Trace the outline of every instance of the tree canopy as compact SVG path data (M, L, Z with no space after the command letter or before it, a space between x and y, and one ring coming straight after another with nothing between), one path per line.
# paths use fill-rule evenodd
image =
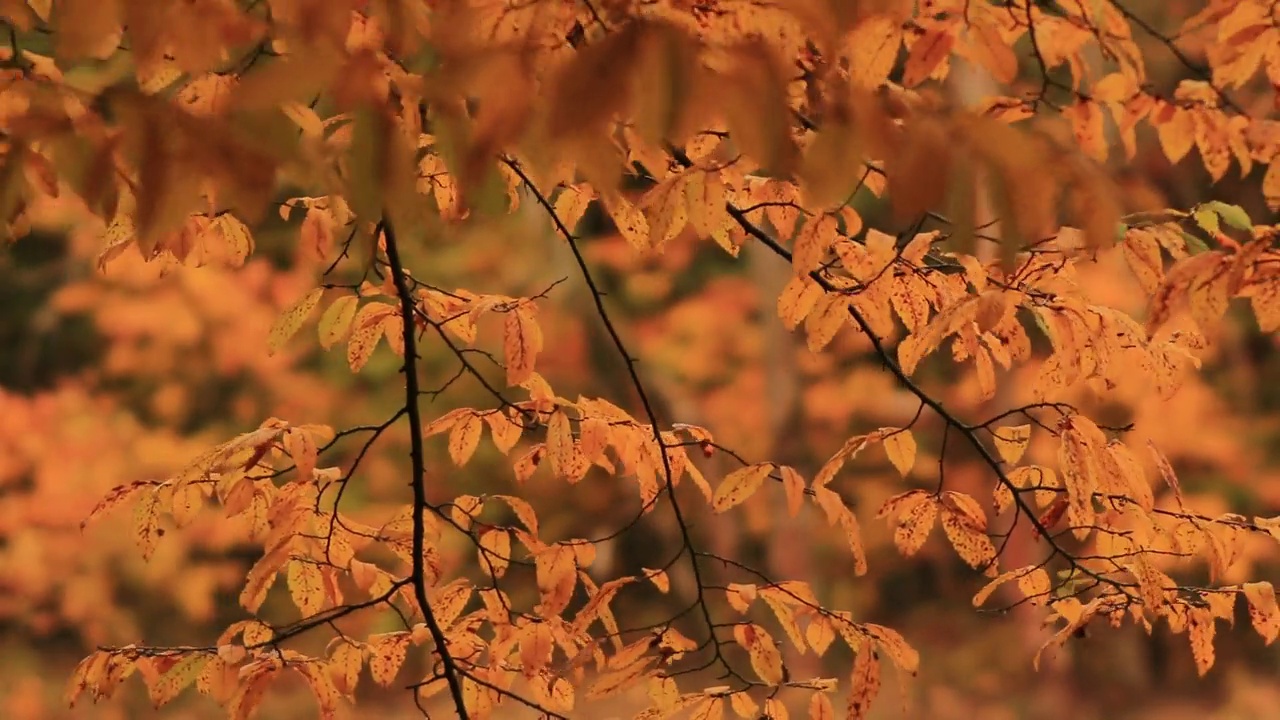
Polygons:
M1265 572L1280 534L1271 333L1280 328L1280 137L1280 9L1261 0L1161 3L1132 0L238 0L6 0L0 3L0 225L25 283L11 290L22 329L3 367L2 576L20 592L0 616L35 633L66 632L85 648L63 700L123 703L139 687L158 710L192 687L209 698L186 706L248 719L280 693L323 719L389 706L441 717L862 718L899 704L914 717L934 635L902 610L945 594L912 586L923 561L942 568L948 608L972 635L1008 628L1000 655L1037 670L1090 650L1082 634L1177 635L1167 660L1210 674L1220 644L1250 632L1268 646L1280 635L1280 608Z

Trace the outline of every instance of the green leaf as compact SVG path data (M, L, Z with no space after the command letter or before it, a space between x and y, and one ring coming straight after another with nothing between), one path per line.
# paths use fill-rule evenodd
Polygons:
M1214 234L1220 231L1219 215L1206 205L1201 205L1196 208L1193 215L1194 219L1198 226L1210 234Z
M1203 240L1196 236L1185 231L1179 231L1186 245L1186 248L1189 254L1196 255L1209 250L1208 246Z
M1239 206L1218 201L1212 201L1202 206L1212 210L1230 227L1240 230L1249 231L1253 230L1253 225L1246 211Z

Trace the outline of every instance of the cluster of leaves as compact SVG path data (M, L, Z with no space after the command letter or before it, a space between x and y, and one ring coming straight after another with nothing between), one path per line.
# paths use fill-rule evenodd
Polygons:
M99 264L108 269L132 253L183 274L200 265L242 266L275 208L321 275L273 324L264 352L280 352L317 313L320 347L343 345L349 370L361 373L382 343L403 362L403 405L381 424L336 429L273 419L210 450L172 476L118 486L90 515L128 505L143 556L215 506L261 552L241 586L242 619L206 645L101 647L77 667L67 699L109 697L136 672L159 707L193 684L243 719L285 672L301 675L327 718L354 695L364 666L378 686L407 685L420 708L444 699L459 717L486 717L515 704L563 718L593 701L645 686L652 703L639 717L786 716L797 694L813 718L833 717L840 692L849 717L863 717L880 690L883 659L909 677L921 661L901 633L829 606L803 578L780 579L703 547L689 528L698 506L729 513L777 486L792 517L812 506L847 546L853 575L869 571L858 513L838 481L845 466L876 445L905 478L917 466L916 422L929 415L962 441L986 466L990 504L936 476L933 489L907 488L880 508L903 555L918 553L937 523L961 560L992 578L973 600L981 606L1006 582L1056 624L1055 645L1097 617L1186 632L1200 673L1212 666L1214 628L1245 598L1256 630L1270 643L1280 631L1280 610L1268 582L1220 583L1250 536L1280 535L1276 518L1200 514L1186 503L1172 465L1157 446L1136 448L1067 401L1141 379L1164 398L1177 393L1233 297L1248 298L1264 330L1280 328L1276 233L1225 202L1181 210L1130 208L1108 171L1107 115L1132 158L1138 126L1150 125L1173 163L1196 149L1213 179L1268 163L1261 190L1272 210L1280 204L1276 122L1247 115L1226 93L1249 84L1261 63L1274 77L1272 10L1262 3L1213 3L1188 26L1217 33L1210 79L1184 80L1166 97L1151 91L1132 28L1150 29L1119 2L602 2L207 1L161 9L140 0L0 4L13 40L4 70L0 218L8 234L95 220L105 228ZM697 456L740 456L703 427L663 420L581 245L587 216L606 218L637 254L709 239L734 258L747 246L792 268L776 314L818 354L842 334L857 333L920 408L911 424L855 434L808 481L800 468L760 458L711 483ZM410 266L410 248L526 211L544 216L569 253L608 342L627 368L626 397L561 397L536 369L546 353L538 308L543 297L440 289L429 262ZM540 470L571 487L592 473L635 485L637 518L599 538L550 537L532 504L517 494L451 494L427 459L426 441L441 434L454 466L472 461L486 431L520 486ZM948 344L955 365L971 365L982 398L998 397L1000 375L1035 366L1034 401L972 422L942 403L918 376ZM406 505L374 523L342 510L367 450L401 425L409 430ZM596 548L655 513L670 514L679 537L667 563L596 581ZM424 386L423 344L442 346L493 402L424 418ZM1152 300L1144 321L1092 299L1079 282L1091 263L1119 254ZM975 110L955 109L933 90L957 57L983 68L1010 91ZM824 657L838 636L853 656L845 679L791 676L777 639ZM622 624L611 607L622 595L681 594L680 610L651 623ZM393 614L401 629L354 638L340 624L368 611ZM263 603L281 576L298 617L274 618ZM364 436L363 447L345 469L323 464L339 440ZM1033 543L1043 556L1031 566L1003 566L1010 543ZM878 229L850 201L861 193L890 203ZM1170 574L1196 560L1212 569L1207 585L1182 584ZM1052 464L1021 462L1034 439L1057 446ZM986 198L1000 211L999 238L976 214ZM308 655L294 640L332 632L324 651ZM1029 538L993 528L996 517L1032 527ZM476 561L461 567L446 550L462 544ZM476 364L502 367L497 383ZM737 576L721 586L711 568ZM705 683L711 669L730 684Z

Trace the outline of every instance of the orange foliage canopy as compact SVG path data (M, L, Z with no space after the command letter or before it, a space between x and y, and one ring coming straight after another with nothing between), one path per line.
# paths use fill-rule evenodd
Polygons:
M702 546L692 519L770 502L774 520L812 512L847 549L849 573L868 573L864 521L840 476L865 453L881 452L908 483L878 509L902 555L920 552L936 525L961 560L990 578L974 605L1012 585L1009 604L1034 604L1055 629L1049 648L1096 618L1185 632L1200 673L1212 667L1214 630L1243 596L1256 630L1270 643L1280 632L1280 612L1270 583L1225 580L1254 537L1280 536L1280 519L1197 511L1162 449L1086 412L1112 391L1175 397L1234 298L1247 298L1263 331L1280 329L1280 260L1275 231L1224 201L1168 210L1118 182L1107 161L1135 158L1140 128L1153 128L1169 162L1196 154L1213 180L1268 164L1260 190L1270 210L1280 209L1280 125L1228 93L1268 96L1280 82L1274 7L1259 0L1211 2L1185 24L1203 42L1212 73L1158 93L1146 73L1147 51L1184 54L1174 43L1144 47L1133 34L1155 31L1121 2L845 1L303 0L160 2L142 0L5 1L0 14L13 30L0 77L0 223L10 237L45 228L99 229L103 269L141 258L183 275L241 266L260 248L262 229L283 221L310 277L266 334L259 358L317 340L359 374L384 344L403 364L403 405L382 424L337 428L277 417L211 448L174 474L115 487L88 516L126 512L144 558L216 507L256 554L238 593L244 616L207 645L101 647L76 668L67 699L110 697L135 673L160 707L193 685L245 719L284 673L299 675L327 718L353 699L361 673L467 718L502 717L520 705L548 717L586 716L590 703L643 686L650 705L636 717L785 717L790 705L816 718L863 717L880 690L883 663L910 677L923 661L903 634L830 605L814 578L779 578ZM705 456L741 457L708 428L663 417L625 327L612 317L584 229L606 223L642 258L704 242L788 267L775 322L802 333L811 354L859 348L876 356L917 409L911 422L857 432L813 472L762 457L708 479ZM534 233L529 218L558 241L630 383L611 397L561 396L539 370L553 353L542 334L545 295L438 288L431 254L443 239L472 241L481 231ZM590 475L609 477L639 498L637 517L668 515L678 549L663 567L592 574L600 539L557 536L520 491L536 472L572 487ZM361 481L361 452L343 468L326 460L337 441L363 435L372 446L393 429L407 429L403 506L378 518L343 507ZM441 344L485 391L485 404L428 414L424 343ZM427 450L441 442L453 466L467 466L488 443L506 457L515 482L454 494ZM1121 258L1150 302L1135 314L1090 289L1091 268ZM1008 407L973 419L942 400L936 358L948 346L976 408L992 398ZM793 675L780 645L824 656L839 638L853 657L835 677ZM1000 91L967 108L940 92L957 62L988 75ZM613 611L619 601L678 593L682 612L638 622ZM981 484L949 483L938 462L961 445L984 467ZM341 623L377 611L398 619L397 630L351 636ZM1173 574L1198 560L1210 568L1208 583L1175 580ZM288 592L292 615L265 601L275 587ZM222 361L252 365L241 342ZM944 429L941 444L921 428L934 420ZM317 635L332 639L311 652L300 642Z

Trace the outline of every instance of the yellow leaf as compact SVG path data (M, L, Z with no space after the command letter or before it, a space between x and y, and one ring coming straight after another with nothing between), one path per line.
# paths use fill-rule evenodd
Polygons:
M745 613L758 595L755 585L734 583L730 583L726 589L726 597L731 607L741 613Z
M831 622L827 618L819 616L811 619L805 631L805 639L809 647L813 649L818 656L823 656L830 645L834 641L835 633L831 626Z
M668 575L664 570L656 569L642 568L646 578L651 581L658 590L664 594L668 593L670 589L670 583Z
M901 84L908 88L914 87L930 77L938 66L948 57L955 42L955 37L952 27L931 27L913 43L904 66Z
M316 699L321 718L328 720L335 718L341 701L341 694L324 664L307 662L294 665L294 669L302 676Z
M763 710L763 715L771 720L790 720L789 711L786 706L776 697L769 697L765 699Z
M1051 586L1048 574L1041 568L1033 566L1029 566L1007 571L992 579L973 597L972 602L975 607L981 606L998 587L1011 580L1016 580L1019 588L1025 597L1031 598L1048 592Z
M269 333L267 345L269 354L275 354L299 329L318 304L324 292L322 288L316 288L311 291L283 313L274 323Z
M159 524L159 494L152 490L144 493L134 509L133 518L133 525L134 537L140 548L143 559L146 560L150 558L162 533Z
M487 569L494 578L502 577L509 564L511 552L510 532L504 528L494 528L484 532L479 539L479 555L480 567Z
M748 623L735 625L733 630L735 641L747 651L753 669L759 678L768 685L776 685L782 681L783 675L782 656L773 639L766 630L758 625Z
M1160 144L1170 162L1176 164L1191 151L1195 140L1195 126L1191 111L1168 103L1161 103L1157 109L1152 111L1152 121L1156 128Z
M835 712L831 701L825 693L819 692L815 692L811 697L808 707L808 716L809 720L836 720Z
M909 474L915 462L917 446L914 436L909 429L903 429L887 435L882 441L889 459L894 466L904 478Z
M223 249L225 253L228 264L234 267L241 267L254 249L254 242L251 234L246 225L230 213L222 213L215 218L212 223L212 230L222 237L225 244Z
M650 666L657 659L653 657L647 657L619 670L600 675L585 694L585 699L595 699L619 693L650 676Z
M842 295L832 293L823 295L818 300L813 311L805 319L806 345L810 352L817 353L829 344L849 320L849 299Z
M339 641L329 657L327 667L330 675L338 689L346 695L353 695L356 689L361 670L364 662L364 655L358 646L344 639Z
M456 465L461 466L466 464L478 446L483 430L484 424L480 417L473 414L452 427L448 443L448 449L450 457Z
M799 324L814 308L819 298L823 297L823 290L812 278L805 274L803 275L794 275L780 293L778 301L778 315L787 329L794 330Z
M689 222L700 237L711 237L734 223L726 207L726 188L719 173L709 172L689 171L684 184L684 193L687 206Z
M734 712L740 717L754 719L759 717L759 705L746 691L741 692L736 692L729 696L729 703Z
M347 349L347 361L352 372L358 372L367 364L384 332L382 321L397 310L385 303L370 303L359 310L353 322L352 330Z
M173 699L187 687L192 684L212 657L211 655L202 652L188 655L182 658L165 672L150 688L150 698L157 709L165 705Z
M287 585L294 603L304 618L313 616L324 607L325 601L324 580L319 566L312 562L296 559L289 563L287 573Z
M804 500L805 482L802 476L793 468L789 466L779 466L779 472L781 477L789 514L792 518L798 515Z
M504 412L500 411L494 411L483 415L485 422L489 425L493 441L498 450L506 456L519 440L523 432L523 426Z
M575 231L577 225L583 216L594 195L589 185L582 184L568 186L558 195L554 204L554 213L571 233Z
M328 349L341 340L349 333L358 308L359 298L353 295L344 295L335 300L323 314L318 324L319 341L323 348Z
M633 248L644 252L653 248L648 222L642 212L623 196L619 195L612 195L603 197L605 207L613 220L619 232Z
M1023 455L1029 444L1031 428L1030 423L1018 426L1006 426L998 428L992 432L995 447L1002 460L1011 465L1017 464Z
M1277 601L1274 589L1270 582L1250 582L1241 586L1248 603L1249 614L1253 627L1269 646L1280 634L1280 610L1277 606Z
M508 386L518 386L532 376L537 356L543 348L543 336L541 330L534 317L534 307L528 303L522 303L514 311L507 313L504 325L504 357L506 366Z
M256 710L270 682L279 676L279 667L272 660L262 659L242 668L236 691L227 706L227 711L231 720L248 720Z
M894 533L894 543L901 553L907 557L912 556L922 548L934 525L937 515L938 506L932 497L928 497L925 501L915 504L902 516Z
M861 629L874 639L882 652L887 655L897 668L909 674L914 675L919 671L919 654L905 639L899 632L887 627L871 623L859 625Z
M930 497L929 493L920 489L914 489L893 495L885 501L875 516L876 520L891 517L896 518L909 512L916 506Z
M823 215L807 221L795 239L792 258L794 272L798 275L805 275L818 269L831 246L838 238L838 221L833 215Z
M390 687L405 660L412 635L406 630L370 636L367 648L369 670L374 681L382 687Z
M727 475L715 492L712 502L712 508L717 512L723 512L745 501L758 490L771 472L773 467L772 463L758 463L741 468Z
M589 465L573 438L570 420L562 409L558 408L552 414L547 425L547 455L554 473L572 480L580 479Z
M846 720L862 720L866 718L870 707L881 687L881 672L879 662L869 643L864 641L858 649L851 674L851 684L846 706Z
M890 14L881 14L864 21L845 37L844 48L848 56L851 80L860 87L867 89L877 89L887 80L896 63L903 35L901 23Z
M1187 633L1198 674L1203 677L1213 665L1215 660L1214 641L1215 629L1215 621L1208 608L1188 607L1187 628Z
M571 546L557 544L538 553L535 557L536 578L541 600L538 610L542 617L553 617L560 614L569 603L573 594L577 579L577 568L574 552Z
M976 569L985 569L989 572L994 571L995 548L985 531L977 529L968 515L945 508L942 517L942 525L946 535L961 558L972 567Z

